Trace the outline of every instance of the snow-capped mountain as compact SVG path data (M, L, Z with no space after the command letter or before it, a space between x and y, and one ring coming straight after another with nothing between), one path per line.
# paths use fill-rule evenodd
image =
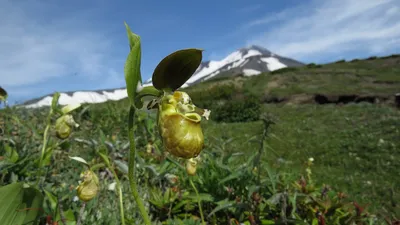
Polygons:
M201 64L193 75L182 87L186 87L202 81L223 77L240 75L251 76L287 67L303 66L304 64L295 60L277 55L262 47L252 45L252 46L246 48L242 48L230 54L220 61L210 61L202 62ZM144 83L146 85L151 85L151 78Z
M182 87L184 88L200 82L216 78L226 77L239 75L250 76L261 74L261 73L275 70L287 67L292 67L303 66L304 64L295 60L277 55L264 48L252 45L254 46L242 48L230 54L220 61L210 61L202 62L193 75ZM115 89L92 91L80 91L60 93L59 104L64 105L76 103L99 103L111 100L119 100L127 97L126 88ZM22 106L32 108L51 105L52 95L48 95L43 97L27 101ZM151 78L143 82L143 86L148 86L152 85Z

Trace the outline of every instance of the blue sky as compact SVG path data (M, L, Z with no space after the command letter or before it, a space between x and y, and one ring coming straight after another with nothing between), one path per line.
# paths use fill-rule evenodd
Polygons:
M364 58L373 55L384 55L400 53L400 0L284 0L276 1L272 0L178 1L149 1L63 0L0 0L0 85L9 92L9 103L20 102L58 91L91 90L124 87L123 67L129 48L123 21L126 21L134 32L141 36L142 44L142 75L144 80L149 78L159 61L167 55L179 49L192 47L205 49L203 60L220 60L236 49L253 44L259 45L281 55L307 63L313 62L322 63L343 59Z

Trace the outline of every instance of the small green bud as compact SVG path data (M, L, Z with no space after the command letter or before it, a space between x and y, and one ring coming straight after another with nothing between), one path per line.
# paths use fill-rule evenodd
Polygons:
M193 158L192 158L188 160L186 164L186 171L188 175L193 176L196 174L197 166L197 161Z

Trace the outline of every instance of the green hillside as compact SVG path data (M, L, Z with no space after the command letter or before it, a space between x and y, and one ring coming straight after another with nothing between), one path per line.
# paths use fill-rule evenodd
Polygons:
M194 104L211 110L210 120L202 122L205 144L198 173L194 181L200 191L204 212L210 224L227 224L231 218L241 222L251 221L250 216L264 218L265 224L281 224L277 221L297 221L288 224L309 224L295 219L295 215L307 215L311 218L316 216L305 212L313 206L321 210L326 202L324 191L334 196L329 204L338 201L339 194L344 193L349 203L355 202L380 219L368 224L385 224L385 218L393 220L400 217L400 111L395 102L395 94L400 92L400 54L387 57L338 62L322 65L311 64L300 68L287 68L257 76L212 80L184 89L192 98ZM141 217L130 194L126 171L129 146L127 120L129 105L128 98L121 101L87 105L73 112L75 120L80 125L67 140L60 141L55 138L54 131L50 130L51 139L48 144L53 149L53 155L48 158L44 171L40 172L35 169L35 160L40 153L49 108L23 109L7 108L0 111L1 140L0 149L0 186L19 181L33 182L33 176L43 172L47 176L45 186L58 196L64 208L77 218L80 210L79 202L74 202L74 189L78 184L79 176L84 167L67 157L78 156L94 163L102 163L99 151L108 155L117 171L114 175L103 168L99 170L101 187L100 196L86 205L87 214L82 224L118 224L119 217L117 196L113 191L107 190L107 186L114 181L113 176L118 175L123 185L127 222ZM151 208L152 218L170 224L169 219L188 219L184 224L200 224L195 195L186 174L179 169L180 160L164 157L155 124L155 113L142 111L135 122L140 165L138 169L139 191ZM296 191L294 183L307 176L305 164L310 157L314 159L311 178L306 181L318 188L314 191ZM166 173L176 174L180 181L180 197L170 190L164 177ZM290 202L302 201L302 208L285 207L289 202L279 202L282 195L289 195ZM316 206L302 199L310 194L325 201ZM146 154L146 145L152 142L156 153ZM261 203L257 202L252 194L263 192ZM252 167L254 162L258 163L257 170ZM50 206L45 209L47 213L52 212ZM258 172L262 179L257 180ZM339 224L348 224L340 220Z

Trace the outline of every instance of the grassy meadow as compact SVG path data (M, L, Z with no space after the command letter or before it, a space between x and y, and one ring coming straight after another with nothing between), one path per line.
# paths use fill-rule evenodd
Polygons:
M394 102L394 94L400 91L400 56L394 55L381 58L372 58L347 62L340 61L324 65L310 64L304 67L284 69L252 77L240 77L208 81L182 90L188 92L196 105L212 110L210 120L202 122L205 144L196 176L189 177L184 170L185 161L163 153L163 147L158 134L154 112L141 111L135 121L136 144L138 149L137 168L138 190L155 224L200 224L199 198L207 224L392 224L400 218L400 112ZM113 186L117 177L122 182L124 214L128 224L142 224L140 214L129 190L127 167L129 146L127 125L129 104L128 100L85 105L72 113L79 126L68 139L58 140L54 133L54 124L57 117L51 118L50 138L47 144L50 153L45 158L45 165L41 170L36 167L41 151L49 107L37 109L7 108L0 110L1 141L0 146L0 186L20 181L35 183L39 174L44 175L46 180L41 185L45 198L39 223L44 225L48 215L59 224L121 224L117 191ZM67 156L80 156L94 166L100 181L100 194L84 206L82 214L82 202L76 199L76 189L80 174L86 167ZM329 100L331 104L322 104L315 99L317 95ZM111 164L107 167L102 156L106 155ZM191 185L192 180L197 188L198 196Z

